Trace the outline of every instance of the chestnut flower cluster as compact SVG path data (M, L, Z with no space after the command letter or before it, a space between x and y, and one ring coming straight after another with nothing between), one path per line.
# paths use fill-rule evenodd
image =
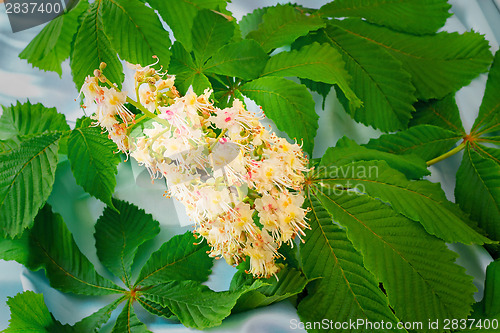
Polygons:
M293 245L294 236L302 237L308 225L305 220L306 210L301 208L304 201L302 190L308 162L297 142L292 144L267 130L260 122L263 116L258 116L246 110L243 102L235 98L232 106L221 109L215 107L210 99L212 91L208 89L199 97L191 88L181 97L174 85L175 77L157 71L150 66L142 67L136 65L135 84L137 102L129 98L101 74L103 64L93 77L88 76L82 88L86 107L96 104L96 111L91 118L102 128L124 153L131 156L148 169L153 178L165 178L168 188L167 194L183 203L189 216L195 223L194 233L206 239L211 248L210 256L224 258L230 265L236 265L250 257L250 273L257 277L270 277L278 272L279 268L275 261L280 255L277 250L283 242ZM144 113L139 119L124 106L127 101ZM100 86L99 82L106 82L109 87Z

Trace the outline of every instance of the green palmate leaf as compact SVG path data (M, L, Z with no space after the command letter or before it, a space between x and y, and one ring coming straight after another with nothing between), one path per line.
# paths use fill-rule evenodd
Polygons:
M113 206L111 199L112 194L116 185L117 166L120 162L119 155L116 154L117 148L115 144L103 133L96 127L77 127L71 132L68 143L68 158L71 163L71 167L77 183L84 188L84 190L108 205Z
M443 318L466 318L470 311L475 289L471 277L467 276L464 268L455 264L456 254L446 248L446 244L425 232L421 225L398 214L385 204L369 196L346 192L340 195L328 195L314 185L311 190L336 221L347 228L347 236L357 250L362 253L365 267L375 275L376 281L382 282L396 316L403 322L414 321L426 322L439 319L442 326ZM426 325L418 332L430 332Z
M99 275L95 270L92 264L80 251L60 215L56 214L52 212L50 206L46 205L40 211L35 220L35 224L30 234L30 251L31 255L28 268L35 271L41 267L45 268L46 274L50 282L51 286L64 292L70 292L78 294L95 295L103 295L116 293L120 293L122 289L110 281Z
M500 89L500 52L497 51L494 58L494 62L490 69L486 88L477 119L475 121L470 134L477 135L500 131L500 99L498 93Z
M124 78L122 66L115 51L112 47L108 37L104 32L102 17L102 0L98 0L91 4L89 10L84 14L83 19L75 38L70 62L73 78L77 88L80 89L84 82L86 76L93 74L94 70L98 69L101 62L105 62L107 65L103 73L111 82L115 83L120 87Z
M273 120L278 128L287 133L290 138L295 138L300 141L303 140L303 150L312 155L314 140L318 126L317 122L319 118L315 111L314 102L311 95L305 86L296 83L283 78L275 77L263 77L247 83L242 86L240 90L244 95L254 100L257 104L262 106L266 116Z
M86 332L99 332L100 327L110 320L111 314L117 307L122 301L124 297L121 297L110 304L93 313L93 314L85 318L78 322L74 325L73 330L75 333Z
M324 23L320 17L316 15L306 15L300 8L289 5L279 5L267 8L266 12L262 17L262 22L259 26L258 30L252 31L247 34L246 38L256 40L263 48L267 52L279 47L290 44L299 37L305 35L310 31L318 29L324 26Z
M446 0L340 0L336 0L321 7L320 12L326 16L335 17L361 17L366 19L371 22L387 26L396 30L419 34L427 34L432 33L444 25L447 18L451 15L448 11L451 7Z
M138 319L134 311L133 306L133 301L129 300L118 317L111 333L121 333L125 332L132 333L142 333L151 332L147 328L147 326Z
M408 181L404 175L389 167L385 161L363 161L335 167L331 170L326 169L317 175L324 187L325 191L329 190L333 193L340 193L345 189L355 189L391 204L393 209L411 219L420 222L429 233L451 243L456 242L467 244L478 243L476 244L491 243L488 239L474 231L465 221L472 224L456 205L448 201L439 184L432 183L426 180L414 181Z
M149 286L171 280L183 280L206 281L211 272L211 268L213 263L211 258L206 255L209 249L208 245L195 244L196 240L191 232L186 232L185 234L175 236L167 242L157 251L153 253L142 269L135 285Z
M97 255L102 263L107 268L115 275L120 277L127 287L131 287L131 269L138 247L145 242L155 237L160 232L159 223L143 210L133 205L123 201L113 200L113 205L117 210L106 207L102 215L97 221L95 228L96 231L94 235L96 242Z
M172 30L174 34L175 39L181 43L189 51L193 50L192 39L192 32L193 22L199 10L206 8L214 10L221 8L225 8L226 0L171 0L167 1L161 0L149 0L148 2L153 8L158 10L159 13Z
M168 73L176 75L175 85L181 94L185 94L191 85L195 93L200 94L206 89L212 87L207 77L202 73L203 69L195 65L192 57L185 49L181 43L175 42L172 47L172 58Z
M471 317L476 319L495 318L500 319L500 289L497 287L500 283L500 260L497 260L489 264L486 270L486 278L485 282L484 295L482 301L475 304L474 307L474 311Z
M102 2L102 18L106 34L109 38L112 46L116 49L121 58L134 64L139 64L145 66L154 62L152 57L157 56L159 60L159 64L167 69L170 56L169 46L171 45L168 32L162 28L162 24L154 10L146 6L138 0L108 0Z
M138 303L147 311L153 315L163 317L169 319L175 318L175 315L171 312L169 308L165 306L162 306L159 304L146 299L141 298L137 298Z
M389 308L387 298L379 287L378 281L363 265L363 258L346 236L346 232L337 225L333 223L332 218L314 195L308 194L305 205L310 208L308 215L311 230L306 233L305 243L301 244L301 255L305 274L310 278L320 278L307 286L308 294L298 305L298 314L303 322L311 322L320 321L325 318L334 322L346 322L360 319L375 322L390 322L394 323L398 321ZM335 330L332 327L331 332L349 332L350 330ZM369 329L360 328L358 332L373 332ZM397 332L402 330L393 329L389 332Z
M406 128L409 120L414 109L412 105L416 100L410 75L403 69L401 63L384 50L341 28L333 25L328 25L326 29L321 31L316 38L320 41L329 43L340 51L346 64L346 68L352 77L351 87L355 93L363 102L363 107L356 109L348 106L344 98L340 99L344 106L355 120L385 131L391 131Z
M257 30L259 26L263 19L263 15L267 12L268 7L265 7L261 8L257 8L252 12L245 15L244 15L239 23L239 27L241 32L242 37L245 38L251 31L256 30Z
M12 105L9 107L3 107L3 113L0 119L0 140L12 139L18 136L20 137L29 135L40 134L46 131L68 131L70 128L66 122L65 115L57 113L56 108L48 108L39 103L33 105L28 101L22 104L18 101L16 105Z
M140 292L144 298L169 308L181 322L184 326L200 329L216 326L221 324L222 320L229 315L237 300L241 295L262 285L257 281L252 286L243 288L234 292L215 292L198 282L190 281L173 281L168 283L158 285L146 290Z
M35 67L47 71L52 71L57 72L61 77L62 73L61 63L69 57L71 44L73 37L77 31L78 27L78 19L88 8L88 1L79 1L77 5L68 12L50 21L32 41L27 46L19 55L20 59L25 59Z
M347 138L348 137L342 137L337 143L335 148L329 147L321 161L321 167L327 167L330 165L344 165L356 161L360 161L381 160L386 161L389 166L403 173L410 179L418 179L430 174L425 160L415 155L400 156L390 153L382 152L374 149L370 149L359 145L354 141Z
M470 214L472 219L478 222L480 227L482 227L491 238L495 240L500 240L500 165L493 160L484 157L475 151L468 145L465 150L461 164L456 176L457 180L456 184L455 193L456 201L464 211Z
M282 76L280 77L294 76L315 81L338 85L352 104L353 108L357 108L362 104L350 87L348 82L352 79L344 68L345 64L340 53L328 44L313 43L305 46L299 49L288 52L282 52L270 58L263 71L262 76Z
M453 94L450 94L440 100L434 100L427 102L420 102L415 105L417 111L413 113L413 117L410 121L410 126L415 126L427 124L437 126L454 132L462 135L466 134L461 121L459 109L456 104L455 99Z
M228 44L219 49L203 68L204 71L224 75L238 77L248 80L258 77L262 71L269 57L263 50L261 46L254 40L244 40L234 43Z
M461 135L446 129L432 125L417 125L406 130L398 132L394 134L386 134L375 139L371 139L365 146L369 148L396 154L412 154L417 155L426 160L430 160L444 153L453 148L457 141L461 139Z
M18 294L14 297L9 297L6 304L10 307L11 313L10 324L8 328L2 332L8 333L13 332L61 333L71 332L69 325L63 325L52 316L45 304L42 294L37 294L31 291L27 291Z
M34 137L21 143L18 149L0 153L0 217L1 235L12 237L20 236L24 229L32 225L34 217L50 195L55 177L55 172L58 160L58 144L60 137L60 133L52 133Z
M491 54L488 43L483 36L473 32L467 32L463 34L442 32L431 36L413 36L393 31L384 27L376 26L360 20L351 19L334 22L349 34L360 37L387 51L403 64L403 68L411 74L412 82L416 89L416 95L420 99L442 98L467 84L479 74L486 71L491 61Z
M244 294L240 297L232 311L234 313L269 305L289 298L303 291L308 281L303 273L296 269L283 267L276 277L272 277L268 279L263 279L259 280L265 285L261 287ZM243 271L238 271L231 282L231 291L236 291L242 288L246 285L251 285L254 281L252 277Z
M194 20L192 33L193 51L198 62L198 63L202 64L220 48L228 43L234 35L234 24L225 17L210 10L200 10Z

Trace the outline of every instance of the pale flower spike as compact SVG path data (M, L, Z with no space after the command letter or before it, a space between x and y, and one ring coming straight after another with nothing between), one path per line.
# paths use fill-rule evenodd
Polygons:
M282 243L293 245L293 238L305 235L304 230L309 227L306 221L306 209L301 208L304 202L303 189L308 162L298 144L289 142L268 131L260 122L263 116L258 116L246 110L242 101L234 99L232 106L222 109L214 107L210 97L213 91L207 88L200 97L190 88L184 96L180 96L175 86L175 77L157 71L152 67L155 63L144 68L136 64L135 85L137 102L131 100L97 71L97 77L87 77L81 91L85 98L85 106L98 105L92 117L109 135L121 151L131 156L148 169L152 178L165 178L168 186L167 196L173 197L183 203L189 216L195 223L194 235L203 237L211 247L210 256L225 259L230 265L236 265L249 258L249 273L257 277L268 278L278 272L280 267L276 262L277 257L284 257L277 251ZM123 105L128 101L145 114L136 121L143 124L143 130L137 132L135 116ZM98 82L107 82L109 87L100 86Z

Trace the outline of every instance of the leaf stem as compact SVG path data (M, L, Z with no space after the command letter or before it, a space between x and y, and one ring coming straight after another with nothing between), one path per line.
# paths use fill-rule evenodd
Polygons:
M443 160L457 153L465 148L467 141L463 141L462 143L453 149L427 162L427 166L430 166Z

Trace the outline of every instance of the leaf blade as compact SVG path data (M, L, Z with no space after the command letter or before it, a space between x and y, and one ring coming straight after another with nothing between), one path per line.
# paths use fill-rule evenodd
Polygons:
M471 134L479 135L494 132L500 131L500 101L498 97L498 91L500 88L500 52L497 51L494 57L494 60L489 72L485 91L477 119L475 121L471 130Z
M456 242L467 244L476 244L491 243L491 241L474 230L469 224L472 224L456 205L448 201L439 184L432 183L426 180L408 181L404 175L391 168L383 161L374 161L366 162L357 162L333 168L326 178L322 175L328 174L328 169L317 177L326 189L336 193L339 187L346 188L361 187L360 191L390 204L392 209L413 220L421 223L427 232L451 243Z
M77 127L71 133L68 142L68 158L71 164L71 168L76 180L77 184L83 187L85 191L112 207L113 205L111 198L113 192L116 185L116 181L117 167L120 162L119 156L115 153L117 149L116 145L104 135L98 127Z
M308 214L311 231L306 234L305 243L301 244L301 249L304 271L309 278L321 278L307 286L308 294L298 305L298 313L302 321L320 321L324 318L337 322L348 322L352 320L363 319L375 322L385 321L394 323L398 321L391 311L386 297L379 288L377 279L363 266L363 259L360 253L354 248L345 231L335 224L330 215L315 196L308 192L306 204L310 209ZM361 328L360 332L368 332L371 330ZM400 330L389 330L396 333ZM332 328L332 332L337 331Z
M439 100L434 100L427 102L420 102L415 105L416 110L413 114L413 117L410 121L410 127L426 124L437 126L463 135L466 134L460 118L460 113L453 94L451 94Z
M202 329L219 325L230 313L240 295L260 285L260 283L254 286L248 287L235 292L214 292L205 286L193 281L173 281L168 283L158 285L141 293L145 298L168 307L185 326L198 329ZM198 295L193 298L192 295Z
M456 176L457 181L455 191L455 197L457 202L464 211L471 214L471 218L478 222L480 227L484 229L491 238L496 240L500 240L500 165L493 160L484 157L475 151L468 145L465 149L461 164Z
M472 283L472 278L465 274L465 269L455 264L456 254L447 249L445 243L427 234L419 224L401 216L382 203L365 195L348 194L338 195L326 195L319 189L313 189L314 193L337 222L347 227L347 235L357 249L363 254L365 266L382 282L397 316L403 321L422 321L449 318L465 318L469 313L475 289ZM430 332L424 326L422 332Z
M12 238L21 235L24 229L32 226L33 220L38 211L43 205L50 195L55 178L55 173L58 160L58 145L61 134L56 132L37 136L22 142L18 148L0 154L0 211L1 233Z
M283 77L292 76L330 84L337 84L342 90L355 109L363 104L349 86L348 82L352 79L345 69L341 54L335 49L327 44L312 43L312 44L304 46L298 50L293 50L289 52L282 52L271 57L267 63L263 71L262 76L278 76Z
M297 38L301 36L306 35L309 31L319 29L325 25L319 16L307 15L291 5L276 5L278 6L268 8L266 12L262 17L262 22L259 26L258 30L252 31L247 34L246 38L256 40L263 48L267 52L284 45L291 44Z
M30 233L30 251L32 255L27 267L32 270L36 270L43 266L52 287L64 292L69 292L86 295L105 295L119 293L123 290L110 281L99 275L95 270L92 264L81 252L75 242L71 234L65 225L60 215L52 212L50 206L45 205L37 216L35 221L35 225Z
M209 248L207 244L201 245L194 245L195 238L189 231L184 234L175 236L163 245L159 250L152 254L142 269L136 282L135 285L147 286L172 280L182 280L205 281L211 272L212 260L207 254ZM196 266L196 271L192 268Z
M10 307L11 313L10 324L8 328L1 332L66 332L70 333L69 326L63 325L52 316L45 304L44 299L42 294L37 294L32 291L27 291L18 294L14 297L9 297L6 304Z
M239 23L238 21L242 37L244 38L252 31L257 30L260 23L262 23L262 19L263 15L267 12L268 7L261 7L263 8L258 8L254 9L254 11L243 16Z
M412 104L416 101L414 94L415 90L409 74L402 66L401 62L394 58L386 51L364 40L358 36L351 34L340 26L329 23L326 28L320 32L318 37L320 41L326 41L340 51L346 64L346 68L352 77L351 88L363 102L363 106L357 109L345 104L345 98L340 93L340 99L345 108L356 121L386 131L391 131L406 128L409 120L414 109Z
M499 289L496 287L500 281L500 261L497 259L489 264L486 270L486 275L484 293L483 299L475 304L474 305L474 311L471 316L473 319L500 318L500 308L499 299L500 301ZM486 332L487 330L483 330Z
M252 99L258 104L262 106L267 116L274 121L279 129L287 133L290 138L303 139L303 149L311 155L313 150L315 138L318 126L317 122L319 118L314 109L314 102L306 87L285 79L277 77L263 77L244 84L240 89L241 93Z
M123 68L114 49L112 48L111 43L108 37L104 32L104 28L102 18L102 1L96 1L90 5L89 10L84 14L82 22L76 34L71 56L70 59L71 72L77 89L79 90L83 84L86 77L93 74L94 70L99 68L101 62L105 62L107 65L103 73L111 82L116 83L120 88L124 78Z
M48 23L42 30L26 47L19 55L19 59L24 59L34 67L47 71L53 71L58 73L61 78L62 72L61 63L70 56L72 40L78 29L78 19L88 8L88 1L79 1L77 5L68 12L59 16Z
M366 19L370 22L386 26L396 30L419 34L428 34L436 32L436 30L443 26L447 18L452 15L447 11L452 7L446 1L440 0L375 0L368 1L356 0L336 0L327 4L320 8L320 12L328 16L337 17L362 17ZM427 18L422 22L422 17Z
M488 43L483 36L473 32L465 32L464 34L441 32L435 35L427 36L413 36L393 31L389 29L373 25L360 20L348 19L349 20L335 21L335 25L342 27L347 33L360 37L386 50L403 64L403 68L411 74L412 82L416 89L416 96L420 99L442 98L467 84L478 75L487 70L492 58ZM439 48L432 46L439 44Z
M157 316L163 317L169 319L175 318L175 315L171 312L169 308L165 306L165 307L159 304L143 298L140 297L136 299L143 308L150 313Z
M132 333L151 333L147 328L147 326L139 320L133 308L131 299L125 305L122 311L117 318L116 322L113 328L112 333L121 333L125 332Z
M232 310L232 314L268 305L285 300L302 292L309 281L302 272L294 268L288 267L283 267L278 273L276 277L272 277L268 279L261 279L264 285L261 287L241 295L238 299L236 304ZM242 270L239 270L233 277L231 284L230 291L236 291L246 285L250 285L254 282L253 278Z
M373 149L366 148L357 144L356 142L345 137L342 137L337 143L335 147L328 148L321 161L320 166L325 167L329 165L341 165L350 163L354 161L360 161L381 160L386 161L389 166L405 174L410 179L418 179L430 174L425 160L414 155L408 155L403 157L395 154L383 152Z
M116 210L106 207L103 213L96 222L94 235L98 257L105 267L107 267L112 273L121 278L127 287L131 287L131 269L135 256L140 245L156 236L160 230L158 222L153 220L152 216L145 213L145 211L132 204L114 199L113 204Z
M20 137L32 135L41 134L47 131L62 131L60 132L68 131L70 128L64 115L57 112L55 108L47 108L40 103L32 104L28 101L22 104L18 101L16 104L9 107L3 107L3 113L0 119L0 140L6 140L16 137Z
M199 10L204 9L208 9L217 10L220 6L225 8L226 0L169 0L171 1L156 0L148 1L152 8L156 9L172 30L174 34L175 39L181 43L189 51L193 50L191 30L192 32L193 22Z
M228 43L233 36L235 26L223 16L206 9L198 12L194 20L192 31L192 39L194 47L193 51L199 64L204 64L206 60L212 56L217 50Z
M107 322L110 320L111 314L117 307L122 300L122 297L109 304L95 312L89 316L84 318L75 324L73 328L75 333L80 332L98 332L98 329Z
M204 72L211 72L216 74L233 76L242 78L246 80L250 80L258 77L262 71L269 57L258 43L253 40L244 40L226 45L219 49L203 68Z
M365 147L391 153L404 155L409 154L415 154L428 161L448 151L456 145L457 141L461 139L461 135L443 128L432 125L424 125L415 126L403 131L392 134L385 134L375 139L371 139L368 143L364 145Z
M102 17L104 30L110 40L112 47L117 51L121 58L135 64L139 64L145 66L154 62L153 56L158 56L159 64L166 68L168 67L170 56L169 46L170 42L168 31L164 30L160 21L154 10L146 6L138 0L109 0L103 2L102 9Z

